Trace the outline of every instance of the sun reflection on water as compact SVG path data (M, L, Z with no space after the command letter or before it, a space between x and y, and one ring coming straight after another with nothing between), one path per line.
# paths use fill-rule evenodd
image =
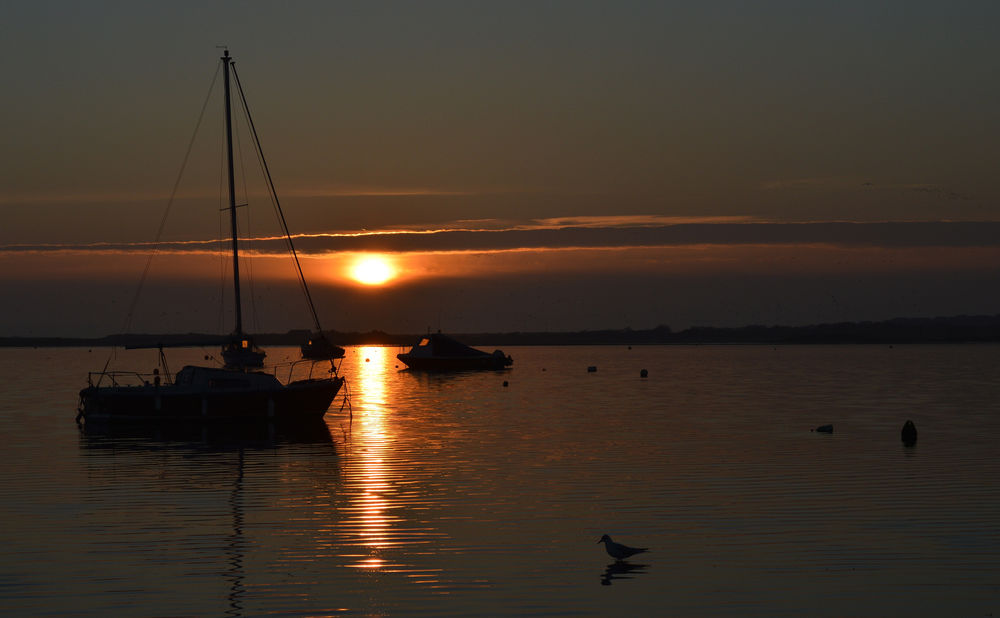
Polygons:
M342 523L349 544L357 550L351 553L349 566L368 569L381 569L390 566L384 556L385 549L399 544L394 528L400 519L391 512L401 507L395 484L396 474L387 462L391 457L391 448L395 438L386 419L387 409L386 383L389 352L387 348L371 346L354 349L358 361L354 373L354 395L355 419L351 434L350 457L347 463L350 474L347 482L350 495L346 510L347 517Z
M429 421L425 413L415 416L408 407L411 394L407 389L425 386L416 384L410 375L401 373L396 368L395 348L370 346L349 349L345 370L352 378L353 423L345 435L341 492L338 502L337 534L342 565L375 576L401 577L412 584L431 590L435 594L448 594L460 588L489 586L488 582L480 580L457 582L448 568L442 568L442 560L450 561L461 551L438 526L437 518L454 514L442 512L446 461L439 456L441 426Z

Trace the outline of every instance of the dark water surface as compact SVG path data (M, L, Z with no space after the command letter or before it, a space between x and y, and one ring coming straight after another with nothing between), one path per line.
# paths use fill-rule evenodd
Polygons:
M103 367L106 349L0 349L0 612L13 615L328 615L515 615L1000 615L1000 345L952 346L706 347L543 347L507 349L516 361L510 371L452 375L399 372L394 348L350 348L341 370L350 383L353 417L336 402L325 423L288 435L262 429L239 435L211 430L77 428L72 419L87 371ZM653 550L617 566L596 541L603 534ZM908 418L921 432L915 448L903 447L898 432ZM172 353L174 369L204 354L199 350ZM291 356L292 349L272 349L270 357ZM830 422L833 435L809 431Z

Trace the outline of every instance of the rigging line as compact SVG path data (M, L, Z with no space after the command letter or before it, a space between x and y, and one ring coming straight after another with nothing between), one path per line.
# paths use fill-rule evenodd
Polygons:
M263 154L263 150L255 131L247 102L244 95L242 99L244 112L247 116L251 130L251 134L254 139L255 152L260 170L265 180L265 189L282 230L283 238L287 248L293 257L293 264L298 282L311 314L317 332L322 333L322 329L319 324L318 317L312 304L311 297L299 264L294 246L291 242L291 236L284 221L283 212L280 207L276 191L270 179L269 171ZM237 86L239 84L237 75Z
M137 288L129 308L123 331L125 334L130 331L134 312L141 292L148 274L153 258L159 253L159 246L168 216L175 199L189 159L207 107L219 73L219 67L217 66L204 101L197 119L196 126L189 142L179 171L158 228L152 250L148 257Z
M281 208L270 172L265 160L260 143L244 92L234 64L232 70L251 132L257 152L263 166L267 183L272 195L279 217L280 224L293 258L299 278L300 283L306 298L317 332L322 333L320 322L310 293L284 216Z
M273 189L265 184L265 190L280 225L281 214L280 207L276 202L276 198ZM255 148L259 169L264 176L266 176L266 168L265 163L262 157L262 153L259 148ZM303 286L304 278L301 277L298 270L296 270L296 278L299 284L300 289L308 302L308 289ZM294 248L289 245L288 238L284 235L286 230L282 229L282 239L290 253ZM294 260L292 261L293 267L295 266ZM317 325L316 329L321 330Z

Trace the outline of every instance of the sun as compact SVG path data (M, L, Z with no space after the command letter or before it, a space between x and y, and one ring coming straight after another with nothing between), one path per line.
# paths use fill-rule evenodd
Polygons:
M354 264L351 270L351 277L360 283L367 285L380 285L395 277L395 271L390 261L382 256L374 255L367 255L359 259Z

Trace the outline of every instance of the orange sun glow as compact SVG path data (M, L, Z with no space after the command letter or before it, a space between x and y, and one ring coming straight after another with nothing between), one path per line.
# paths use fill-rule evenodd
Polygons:
M351 270L351 276L357 281L365 285L379 285L384 283L393 278L396 274L391 262L382 256L370 255L361 258L354 264Z

